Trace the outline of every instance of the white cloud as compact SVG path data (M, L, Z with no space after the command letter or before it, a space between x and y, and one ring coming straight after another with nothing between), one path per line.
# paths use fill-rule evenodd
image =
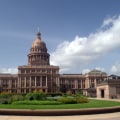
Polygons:
M103 21L103 23L100 28L99 31L94 32L96 33L91 33L90 35L86 37L82 37L76 36L74 40L70 42L71 41L65 41L58 45L55 51L51 53L51 64L55 65L59 65L61 69L62 73L63 71L67 71L75 67L80 68L80 67L90 63L91 62L104 55L105 55L110 52L120 47L120 16L109 18Z
M95 67L96 70L99 70L105 72L105 68L101 67Z
M18 73L18 69L16 68L0 68L0 73L4 73L17 74Z
M91 71L90 69L86 69L82 70L83 75L84 74L87 73Z
M111 74L115 74L120 75L120 61L118 62L116 62L111 68Z
M108 27L107 28L111 26L113 23L116 18L117 20L117 16L112 16L114 17L110 17L104 20L103 23L102 28Z

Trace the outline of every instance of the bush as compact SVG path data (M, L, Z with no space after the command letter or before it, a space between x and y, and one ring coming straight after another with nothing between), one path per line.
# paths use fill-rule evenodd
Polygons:
M25 99L28 100L34 100L34 93L28 93L27 95L26 93Z
M89 102L87 98L83 96L81 97L76 97L77 104L78 103L88 103Z
M28 93L25 98L28 100L45 100L46 98L46 94L41 92L36 92L38 93Z
M57 100L63 97L61 96L49 97L50 96L46 97L47 100L52 101L59 101Z
M65 104L73 104L77 103L76 99L72 97L61 97L63 98L59 98L58 101Z
M51 101L55 101L54 97L49 96L45 98L47 99L45 100Z
M1 93L0 96L0 98L10 98L12 95L13 94L7 93Z
M12 102L11 98L12 94L8 93L1 93L0 96L0 104L10 104Z
M11 104L12 102L11 98L1 98L0 100L0 104Z
M88 103L89 102L86 96L82 95L81 93L77 93L75 96L77 103Z
M87 103L87 102L90 102L88 101L87 97L84 96L82 94L79 93L73 96L70 96L69 94L65 94L64 97L60 97L61 98L55 99L65 104ZM68 95L69 95L69 96Z
M56 96L62 96L62 93L58 93L60 92L56 93L47 93L47 96L55 97Z
M15 94L17 95L12 95L12 101L19 101L24 100L24 96L23 95Z

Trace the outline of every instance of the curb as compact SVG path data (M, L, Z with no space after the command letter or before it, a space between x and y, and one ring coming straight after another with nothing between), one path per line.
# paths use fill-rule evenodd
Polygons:
M118 107L110 107L100 108L96 108L80 109L63 109L57 110L59 109L55 110L27 110L23 109L25 110L21 109L22 110L14 109L0 109L0 115L12 115L27 116L60 116L75 115L83 115L98 114L109 113L116 112L120 112L120 106L116 106Z

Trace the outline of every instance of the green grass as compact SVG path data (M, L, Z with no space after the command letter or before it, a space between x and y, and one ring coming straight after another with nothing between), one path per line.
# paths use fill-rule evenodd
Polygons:
M41 101L35 100L31 101L29 100L26 100L22 101L16 101L11 104L16 105L56 105L63 104L61 102L57 101L47 101L49 100Z
M0 104L0 108L9 109L33 109L31 110L36 109L77 109L92 108L96 108L107 107L120 106L120 102L107 101L99 100L89 100L89 101L88 103L78 104L67 104L53 105L30 105L22 104L24 105L19 104L21 105L9 104L4 105L6 104Z

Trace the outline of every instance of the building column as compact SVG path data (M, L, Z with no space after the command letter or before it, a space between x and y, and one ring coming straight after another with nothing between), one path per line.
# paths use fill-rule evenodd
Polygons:
M57 75L57 79L58 91L60 87L60 81L58 76ZM68 82L68 84L69 84L69 83Z
M83 89L82 83L82 79L81 82L81 89Z
M36 83L36 75L35 78L35 92L37 92Z
M31 92L31 77L30 75L29 87L29 92Z
M42 76L40 76L40 86L42 89Z
M9 89L10 94L11 93L12 85L12 81L10 79L8 83Z
M46 77L46 88L45 92L47 93L47 88L48 90L47 86L48 88L47 81L47 75Z
M20 76L19 85L20 83L19 90L20 88L19 92L21 93L21 78Z
M26 92L26 78L25 76L25 80L24 89L25 87L24 92L25 94Z
M78 83L76 79L75 82L75 89L78 89Z
M97 85L96 78L94 80L94 87L96 88Z
M36 87L36 75L35 77L35 89Z
M90 88L90 79L88 79L88 88Z
M46 77L46 88L47 86L47 75Z

